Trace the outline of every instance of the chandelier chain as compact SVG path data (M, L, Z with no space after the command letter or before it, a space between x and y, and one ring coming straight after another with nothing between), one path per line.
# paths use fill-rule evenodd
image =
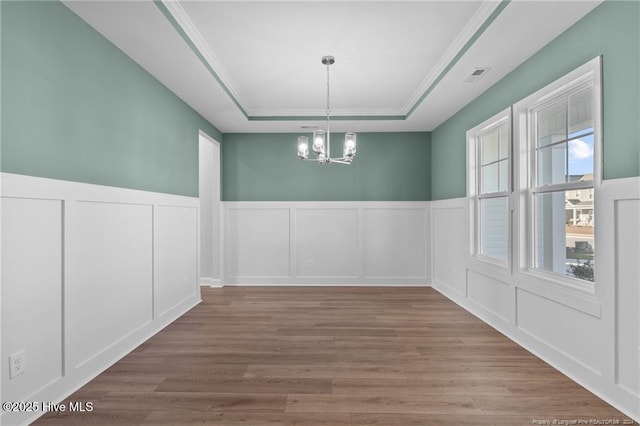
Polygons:
M328 61L326 65L327 69L327 107L326 112L327 118L327 122L329 122L330 116L330 68L330 64Z

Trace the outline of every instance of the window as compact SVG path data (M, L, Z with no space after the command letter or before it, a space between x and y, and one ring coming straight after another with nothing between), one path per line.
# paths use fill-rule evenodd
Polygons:
M510 127L511 117L509 109L479 125L467 132L469 173L468 182L468 192L473 201L473 224L474 234L472 239L474 243L472 250L478 258L495 262L507 266L509 258L509 197L511 190L511 172L510 157L511 147Z
M471 253L477 259L506 267L511 266L511 254L516 255L518 270L549 282L569 285L579 289L594 290L596 259L595 228L597 195L600 181L601 123L601 59L597 57L506 110L482 123L467 132L468 197L471 203ZM511 223L511 211L516 222Z
M551 275L564 282L589 284L594 281L595 249L594 231L595 227L594 193L597 189L600 175L598 161L600 149L600 59L596 58L516 105L518 128L518 147L521 154L520 191L527 197L526 214L520 215L527 220L527 234L523 241L527 259L526 269Z

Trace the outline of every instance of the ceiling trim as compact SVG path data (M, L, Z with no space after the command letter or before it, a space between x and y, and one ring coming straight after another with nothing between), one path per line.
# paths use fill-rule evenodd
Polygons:
M412 106L398 114L384 114L332 115L330 119L340 121L364 121L397 120L402 121L408 119L458 62L509 4L512 0L499 0L499 2L489 1L475 15L465 29L449 48L434 69L435 71L428 75L419 87L427 87L418 98L419 88L406 104ZM161 0L153 0L154 5L158 8L194 54L233 102L248 121L296 121L325 120L326 116L312 115L254 115L245 108L239 93L234 87L231 79L226 76L222 65L198 31L186 12L177 1ZM431 76L437 73L436 78Z
M473 45L484 32L489 27L508 5L511 0L501 0L499 4L474 33L451 60L419 98L406 114L405 117L408 118L419 106L435 88L455 65Z
M249 115L238 98L237 94L230 90L229 86L212 66L211 62L219 64L219 62L215 56L210 50L191 21L178 2L167 1L166 3L161 0L153 0L154 4L161 12L185 42L191 50L214 78L244 116L248 119ZM221 69L223 67L217 66Z
M335 115L332 113L330 117L331 121L365 121L374 120L378 121L401 120L408 118L404 115ZM285 116L276 116L266 115L264 116L249 116L247 117L249 121L322 121L327 120L327 115L317 115L301 116L297 115Z

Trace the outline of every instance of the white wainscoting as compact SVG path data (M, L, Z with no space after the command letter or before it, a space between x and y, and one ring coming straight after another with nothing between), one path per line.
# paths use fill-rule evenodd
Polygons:
M498 319L506 323L510 322L512 292L508 283L487 275L468 269L467 272L467 296L470 301L477 304L490 314L494 315Z
M65 281L65 319L68 323L66 366L71 370L80 366L102 353L116 341L152 321L152 287L153 283L152 234L153 207L149 205L75 201L75 224L64 224L71 227L73 246L64 253L69 253L71 268L65 272L69 279Z
M359 275L358 260L358 209L340 208L297 208L296 213L296 240L294 245L296 253L296 275L300 277L351 278L355 278ZM331 244L331 249L327 251L327 243Z
M362 208L363 233L363 275L367 278L415 279L419 280L427 278L426 261L426 250L428 226L427 208L413 208L407 207L402 209L389 207L390 208Z
M596 201L596 285L594 293L553 285L519 269L519 265L508 268L478 260L470 255L469 202L466 198L431 202L432 230L432 286L460 305L503 333L631 417L640 420L640 289L640 178L606 180L600 187Z
M159 205L154 207L154 295L154 318L162 317L195 294L199 294L199 288L194 288L194 283L198 282L197 270L198 248L197 242L198 218L198 210L196 206L191 205Z
M429 235L430 212L428 202L224 202L225 242L225 285L428 285L430 276Z
M634 339L633 330L629 327L638 321L640 311L640 199L615 200L615 220L616 224L615 237L615 269L617 273L616 286L617 290L616 301L617 310L615 319L616 339L617 349L616 376L619 386L636 395L640 398L640 378L638 372L640 365L640 327L636 331ZM633 282L637 285L629 285Z
M431 208L432 220L431 224L432 240L432 287L445 287L466 298L466 274L463 261L468 255L468 244L467 240L468 228L468 220L464 201L457 200L432 201Z
M2 371L2 401L60 401L195 305L200 301L198 277L198 198L186 197L3 173L1 206L2 244L2 365L8 365L8 356L25 350L27 369L23 374L10 379L6 367ZM5 413L0 420L3 425L25 424L42 413L17 415Z
M2 298L2 352L1 356L2 376L2 401L22 401L36 390L41 389L60 379L63 375L62 346L62 294L61 289L63 281L62 258L63 235L62 204L60 200L17 198L2 198L2 260ZM26 348L27 372L8 382L8 356Z

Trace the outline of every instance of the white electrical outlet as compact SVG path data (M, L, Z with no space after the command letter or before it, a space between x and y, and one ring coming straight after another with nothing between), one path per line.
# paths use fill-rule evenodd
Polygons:
M9 360L10 368L9 375L10 379L12 379L26 371L26 357L25 350L22 350L9 356Z
M311 269L314 268L314 261L312 259L308 259L307 262L307 268Z

